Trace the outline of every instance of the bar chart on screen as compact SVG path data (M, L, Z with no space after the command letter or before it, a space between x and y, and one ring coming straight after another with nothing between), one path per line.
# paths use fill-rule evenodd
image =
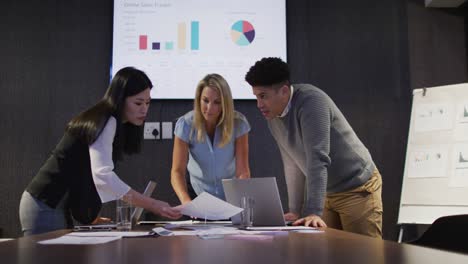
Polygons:
M285 0L266 0L250 1L246 0L228 1L212 1L208 0L188 1L165 0L161 1L141 1L135 2L114 0L114 24L112 74L126 66L133 66L144 70L155 83L165 89L151 89L151 98L166 99L191 99L194 95L194 89L201 78L209 73L219 73L229 82L234 99L255 99L243 77L253 63L263 57L279 57L286 60L286 35Z

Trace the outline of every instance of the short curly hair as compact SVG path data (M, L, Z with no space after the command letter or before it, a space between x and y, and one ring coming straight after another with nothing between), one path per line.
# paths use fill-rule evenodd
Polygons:
M289 68L287 64L279 58L275 57L265 57L258 61L250 68L245 77L245 80L252 86L269 86L280 83L285 81L289 82L290 74Z

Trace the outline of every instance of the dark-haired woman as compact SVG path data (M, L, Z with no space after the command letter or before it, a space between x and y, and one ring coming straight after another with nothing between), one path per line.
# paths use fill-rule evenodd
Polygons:
M103 203L131 196L134 206L144 208L154 213L173 219L179 218L182 214L165 202L147 197L133 190L114 173L114 163L122 158L122 154L132 154L140 151L142 139L142 129L150 101L150 91L152 83L144 72L131 67L127 67L118 71L112 80L103 98L95 105L81 113L70 121L61 140L56 147L52 154L29 184L22 196L20 203L20 219L24 235L37 234L72 227L72 218L83 224L88 224L98 219L98 214Z

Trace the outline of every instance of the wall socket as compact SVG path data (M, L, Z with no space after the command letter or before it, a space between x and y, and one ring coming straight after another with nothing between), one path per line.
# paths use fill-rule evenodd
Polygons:
M160 122L145 122L144 129L144 139L161 139L161 127Z
M171 122L162 122L162 139L172 139L173 127L173 123Z

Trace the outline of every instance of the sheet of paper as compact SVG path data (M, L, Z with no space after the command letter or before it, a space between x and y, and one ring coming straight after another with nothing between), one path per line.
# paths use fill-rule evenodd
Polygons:
M185 220L181 221L140 221L139 220L138 225L143 225L164 226L164 227L168 225L177 225L190 224L194 222L196 222L192 220Z
M266 231L285 230L289 231L296 230L316 230L318 229L314 227L300 226L256 226L258 227L252 226L254 227L246 227L245 229L251 231Z
M271 241L275 238L274 237L273 235L265 235L253 234L255 235L247 234L235 234L233 235L229 235L225 236L226 239L235 240L241 240L260 241Z
M244 231L238 229L234 227L222 227L200 228L196 228L189 230L170 230L163 228L159 227L152 230L161 236L193 236L216 235L239 234L240 234Z
M452 188L460 188L468 186L468 144L464 143L464 144L461 143L454 146L453 155L453 160L452 162L453 166L453 170L449 179L448 186Z
M75 236L70 236L66 235L58 238L40 241L37 243L45 245L59 244L78 245L87 245L100 244L107 243L112 241L121 239L121 237L115 236L106 236L97 237Z
M149 232L108 232L104 231L102 232L72 232L58 238L47 240L40 241L37 243L46 245L49 244L99 244L106 243L126 237L137 237L148 236Z
M453 125L454 107L448 102L444 103L434 104L422 104L417 106L415 110L414 123L415 128L415 132L428 132L440 130L447 130L452 129Z
M322 230L315 229L317 230L294 230L291 232L298 233L304 233L313 234L320 233L324 233L324 231Z
M457 104L456 121L455 128L453 132L454 134L454 140L457 141L467 141L468 139L468 103L466 100L465 102Z
M225 235L220 235L214 234L216 235L198 235L198 237L204 240L217 239L224 239Z
M164 229L166 228L158 227L153 229L154 232L161 236L193 236L206 237L230 235L269 235L273 236L280 235L287 235L289 232L282 230L273 230L251 231L241 230L235 227L224 227L220 226L216 227L212 226L209 228L196 228L189 230L182 230L178 229L174 230ZM308 228L308 230L313 230L315 229Z
M88 231L86 230L93 231L110 231L114 229L116 229L117 225L115 224L97 224L95 225L78 225L74 226L74 230L77 231Z
M415 146L412 151L409 152L407 158L408 178L426 178L443 177L447 177L446 172L450 162L449 155L449 145L423 145L421 146Z
M144 231L145 232L139 231L134 231L126 232L128 231L123 232L115 231L109 231L107 232L73 232L66 235L66 236L87 237L133 237L144 236L148 235L148 232Z
M183 228L192 229L198 227L196 226L201 226L201 228L208 228L211 226L232 226L232 221L204 221L194 220L188 222L186 221L172 222L165 225L163 227L167 229Z
M206 192L205 191L189 203L175 207L178 209L185 215L202 219L213 220L227 219L241 212L243 209L232 205Z

